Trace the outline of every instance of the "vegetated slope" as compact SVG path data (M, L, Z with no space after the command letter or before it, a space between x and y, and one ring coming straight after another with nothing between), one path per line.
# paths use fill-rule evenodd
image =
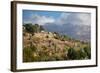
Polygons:
M45 29L41 26L37 24L34 25L30 24L27 24L23 25L23 48L24 46L23 51L23 62L29 62L44 61L53 61L68 60L76 60L89 59L91 58L91 54L90 50L91 52L90 44L86 42L77 40L71 38L66 35L61 35L56 32L51 32L45 31Z

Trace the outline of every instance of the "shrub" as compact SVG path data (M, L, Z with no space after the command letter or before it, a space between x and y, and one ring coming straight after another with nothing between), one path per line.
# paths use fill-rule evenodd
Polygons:
M69 48L68 53L67 55L69 59L73 60L78 59L78 54L76 50L72 48Z
M84 47L84 51L85 51L88 57L88 59L91 59L91 49L88 47Z
M27 24L24 25L26 32L32 33L36 32L40 32L40 31L44 30L43 26L41 26L37 24L32 25L31 23Z
M24 48L23 51L23 62L31 62L32 60L32 50L29 48Z
M76 49L71 48L68 50L68 54L67 55L69 59L74 60L78 60L76 59L80 60L90 58L90 56L91 56L89 51L91 50L89 50L85 48L86 49L83 48L78 51L74 50Z
M48 34L46 37L47 38L49 38Z
M84 59L88 56L87 55L83 48L78 51L79 55L78 59Z
M26 62L31 62L35 60L35 59L32 54L35 52L36 52L37 49L36 46L32 45L31 46L23 49L23 61Z
M32 24L26 24L24 25L26 32L32 33L33 32L34 32L35 27L34 29Z

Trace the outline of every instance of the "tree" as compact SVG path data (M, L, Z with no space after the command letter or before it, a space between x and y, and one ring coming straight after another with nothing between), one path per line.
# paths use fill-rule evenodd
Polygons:
M25 24L24 26L25 28L24 32L26 29L26 32L32 33L39 32L43 30L44 30L43 26L36 24L32 25L30 22L29 24Z
M68 54L67 55L69 59L74 60L78 60L76 59L80 60L88 58L90 58L90 56L91 56L89 52L91 50L89 50L85 48L86 49L82 48L80 50L76 51L75 49L71 48L68 50Z
M83 48L81 48L78 52L79 56L78 59L84 59L88 56L87 55Z
M91 51L90 47L84 47L84 51L85 51L88 57L89 60L91 57Z
M65 35L63 35L63 39L66 40L71 40L71 38L69 36Z
M26 32L33 33L35 32L35 29L32 24L26 24L24 25Z
M40 26L38 24L34 24L33 27L34 31L36 32L40 32Z
M68 53L67 55L69 59L73 60L78 59L78 54L76 50L72 48L69 48Z
M44 30L43 26L40 25L40 31Z

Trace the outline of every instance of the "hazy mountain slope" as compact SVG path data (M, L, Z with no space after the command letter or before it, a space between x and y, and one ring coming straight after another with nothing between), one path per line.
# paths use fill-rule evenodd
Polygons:
M90 32L91 34L91 31L90 26L86 25L81 25L80 27L80 25L66 24L61 25L53 24L47 24L42 27L46 28L44 29L51 32L58 32L60 34L69 35L69 36L74 38L77 39L81 40L84 41L82 40L89 41L90 41L91 36Z

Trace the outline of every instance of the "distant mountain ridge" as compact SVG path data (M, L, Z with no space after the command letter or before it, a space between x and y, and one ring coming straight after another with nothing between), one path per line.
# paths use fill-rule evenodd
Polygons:
M86 41L90 42L91 36L91 26L89 25L75 25L68 23L70 24L65 24L61 25L53 24L48 23L48 24L43 25L44 29L51 32L58 32L59 34L68 35L73 38L76 39L84 41Z

